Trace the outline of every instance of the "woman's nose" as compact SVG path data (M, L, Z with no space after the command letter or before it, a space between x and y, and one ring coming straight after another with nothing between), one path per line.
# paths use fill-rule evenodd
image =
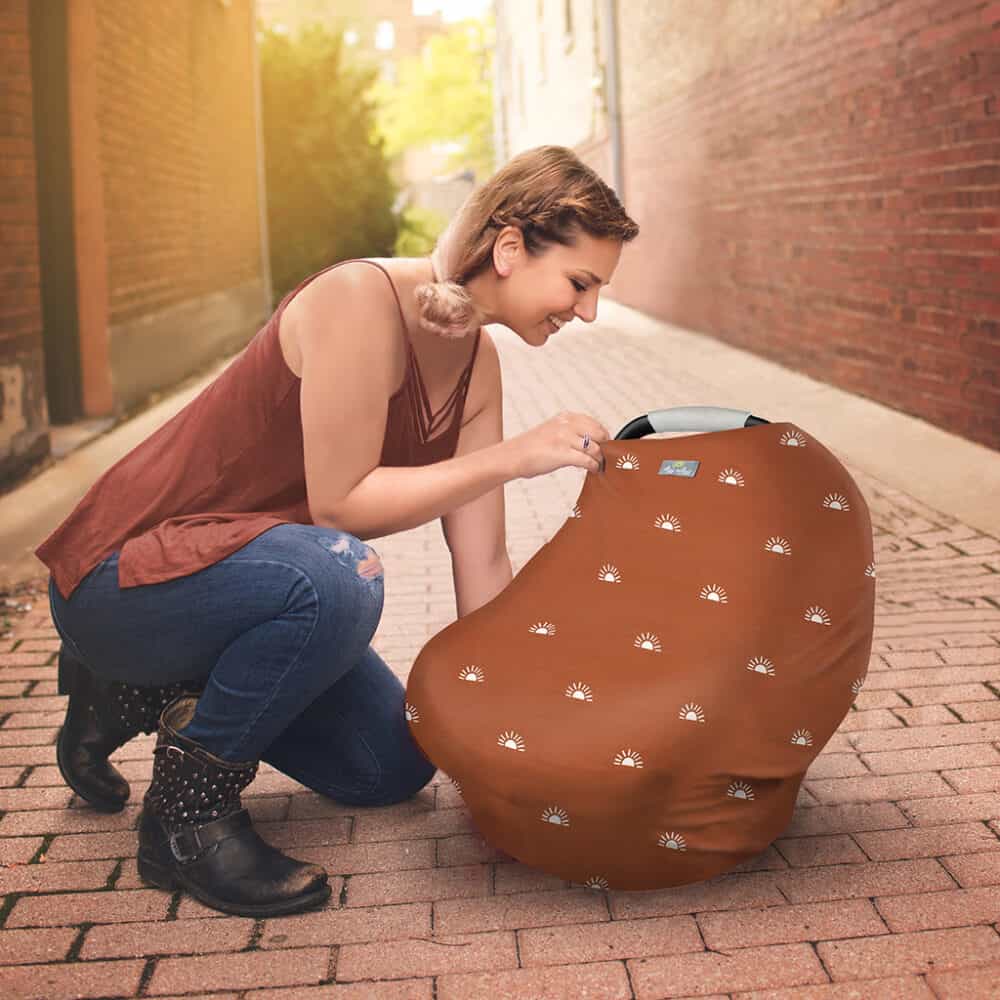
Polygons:
M575 314L580 318L586 322L592 322L596 319L597 311L597 296L592 297L588 297L577 304L575 308Z

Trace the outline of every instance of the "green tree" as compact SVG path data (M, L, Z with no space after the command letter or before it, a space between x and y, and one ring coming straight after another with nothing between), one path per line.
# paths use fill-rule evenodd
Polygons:
M480 180L494 171L492 84L492 56L495 33L492 13L482 19L466 19L448 31L431 37L425 45L422 56L401 59L395 85L380 79L372 88L372 95L378 106L376 121L379 132L384 136L386 155L393 157L410 147L419 147L435 142L458 142L462 148L449 157L449 169L470 167Z
M383 139L377 132L374 106L368 94L377 71L354 65L346 58L341 31L331 32L317 24L309 24L294 39L267 28L258 33L261 72L262 108L271 266L275 298L279 300L303 278L335 262L352 257L392 255L399 227L393 207L398 190L391 176Z

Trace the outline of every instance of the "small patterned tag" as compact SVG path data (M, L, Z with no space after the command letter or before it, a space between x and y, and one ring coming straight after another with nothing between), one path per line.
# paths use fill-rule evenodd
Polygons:
M695 476L700 464L699 460L663 460L659 469L658 475L666 475L687 477L689 478Z

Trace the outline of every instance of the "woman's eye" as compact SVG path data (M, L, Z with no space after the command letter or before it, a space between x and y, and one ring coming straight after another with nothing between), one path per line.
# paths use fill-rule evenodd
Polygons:
M571 282L576 290L579 292L586 291L586 286L575 280L571 278Z

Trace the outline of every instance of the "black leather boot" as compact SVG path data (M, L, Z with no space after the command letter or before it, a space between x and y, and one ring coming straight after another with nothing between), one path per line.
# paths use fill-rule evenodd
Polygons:
M101 812L121 812L130 794L130 785L107 758L116 749L141 732L148 734L154 732L163 707L183 692L200 690L203 685L193 681L152 688L101 679L74 657L63 644L60 650L58 664L58 693L69 695L66 716L57 739L57 763L66 783L80 796Z
M293 860L262 840L253 827L249 814L241 805L240 793L255 777L259 761L235 763L222 760L178 732L193 718L197 698L182 695L163 710L154 755L153 778L145 796L139 827L138 872L143 881L165 889L181 888L209 907L226 913L263 917L297 912L323 904L331 894L324 868Z

